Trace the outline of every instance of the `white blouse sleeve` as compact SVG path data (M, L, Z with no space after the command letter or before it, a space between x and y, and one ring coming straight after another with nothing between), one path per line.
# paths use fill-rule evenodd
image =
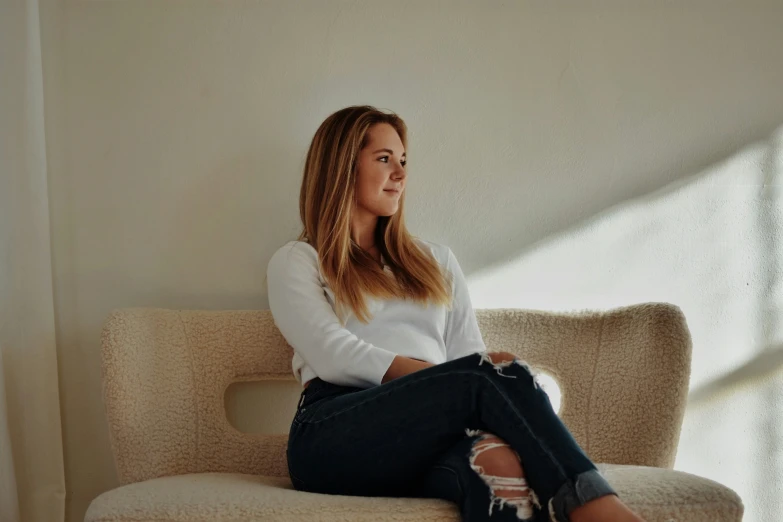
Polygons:
M453 278L452 287L452 307L447 316L445 339L447 355L447 360L452 360L475 353L485 352L486 348L476 318L471 302L466 282L462 271L453 252L449 249L447 269L451 272Z
M365 388L380 385L396 354L362 340L342 326L326 296L320 280L318 255L315 249L305 243L299 242L292 245L286 245L275 253L269 263L267 271L269 305L276 325L288 342L321 379L339 385Z

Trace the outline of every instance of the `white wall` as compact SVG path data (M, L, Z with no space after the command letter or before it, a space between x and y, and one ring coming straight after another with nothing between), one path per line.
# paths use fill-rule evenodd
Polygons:
M116 484L100 397L99 329L110 308L135 305L218 309L267 307L262 282L270 254L298 231L297 194L305 150L317 125L332 111L350 104L369 103L399 111L411 128L408 222L416 234L451 245L462 261L478 305L571 309L664 298L684 307L695 335L693 395L677 465L736 487L748 505L748 521L772 520L782 507L783 461L778 436L781 430L780 347L781 266L778 144L770 138L783 121L783 8L778 1L602 2L592 6L517 2L218 2L198 0L44 1L44 55L59 352L71 521L79 520L90 498Z

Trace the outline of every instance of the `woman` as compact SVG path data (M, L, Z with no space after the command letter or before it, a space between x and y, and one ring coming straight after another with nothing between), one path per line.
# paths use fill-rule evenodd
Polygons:
M305 388L289 433L288 462L291 480L298 490L343 495L437 497L458 503L464 520L641 521L621 501L571 437L525 364L506 352L487 353L459 265L450 248L413 238L404 227L403 206L406 181L406 126L399 117L368 106L348 107L329 116L316 132L308 152L300 196L300 212L304 227L301 237L278 250L268 265L269 303L276 324L294 350L293 371Z

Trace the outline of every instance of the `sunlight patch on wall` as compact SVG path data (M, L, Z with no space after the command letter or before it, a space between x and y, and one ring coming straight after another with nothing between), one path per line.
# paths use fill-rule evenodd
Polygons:
M716 480L736 490L746 502L746 520L772 520L783 510L783 443L783 355L783 196L783 127L769 141L752 146L718 164L652 194L615 207L574 228L532 246L521 246L517 257L470 275L468 279L475 308L525 308L564 311L611 308L642 302L665 301L682 307L693 337L691 393L680 441L676 468Z
M762 347L783 339L779 327L771 327L766 315L780 308L783 298L780 283L770 288L780 271L781 245L772 239L781 234L780 197L776 190L782 169L774 171L769 163L773 147L763 144L749 148L716 166L648 196L622 204L575 228L521 251L519 257L501 265L489 267L469 277L470 293L477 308L517 307L554 310L602 309L649 301L664 301L676 304L684 310L694 339L694 363L691 385L698 386L750 360Z

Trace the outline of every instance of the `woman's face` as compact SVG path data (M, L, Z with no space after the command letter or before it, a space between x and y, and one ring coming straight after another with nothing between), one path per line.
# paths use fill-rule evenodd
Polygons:
M396 213L399 207L400 198L404 190L407 176L405 167L406 161L406 156L401 139L394 128L390 124L382 123L372 126L368 131L368 139L367 146L360 151L357 160L356 195L358 211L376 216L390 216Z

